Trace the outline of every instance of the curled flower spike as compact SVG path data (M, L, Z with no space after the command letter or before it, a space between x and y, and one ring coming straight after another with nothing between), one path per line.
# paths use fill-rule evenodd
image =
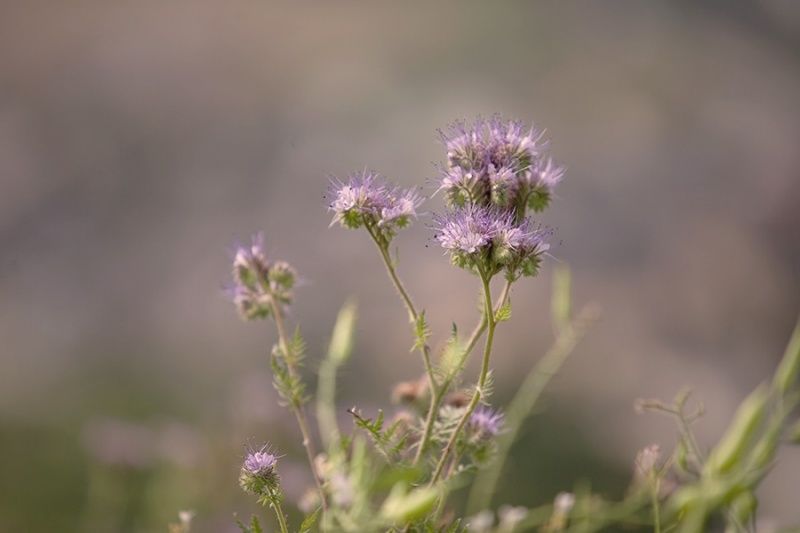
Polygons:
M553 192L556 186L563 178L565 172L565 168L555 164L551 158L537 160L522 182L520 190L524 191L525 197L525 202L528 208L536 212L540 212L548 205Z
M486 406L479 406L471 415L468 423L471 430L477 438L482 439L494 437L502 430L505 415Z
M546 241L551 232L545 229L534 228L528 219L516 224L512 213L489 207L469 206L435 218L437 233L434 237L450 255L454 265L474 271L480 275L490 277L504 269L511 280L521 275L534 275L537 271L541 256L549 247Z
M346 182L332 182L331 191L333 198L329 209L335 213L331 224L340 223L343 227L354 229L365 225L368 229L379 231L388 242L399 229L405 228L416 215L416 211L422 200L412 189L406 190L385 185L377 174L364 171L361 175L351 175Z
M443 170L439 190L445 191L446 198L451 207L463 207L469 204L481 206L492 206L513 211L516 219L521 221L527 209L538 211L547 206L553 189L565 172L544 155L546 145L541 132L532 127L527 128L520 122L502 120L499 116L488 120L478 119L471 125L460 121L453 124L441 136L447 151L447 167Z
M274 497L279 489L279 478L276 470L277 462L277 457L268 451L268 446L266 444L258 450L249 452L243 462L240 473L240 486L247 492L262 497Z
M281 261L269 262L264 252L263 237L260 233L252 237L250 245L246 246L239 246L234 253L233 264L233 272L234 286L227 291L243 319L250 320L269 317L272 312L272 303L282 306L288 305L292 302L294 286L298 275L288 263Z

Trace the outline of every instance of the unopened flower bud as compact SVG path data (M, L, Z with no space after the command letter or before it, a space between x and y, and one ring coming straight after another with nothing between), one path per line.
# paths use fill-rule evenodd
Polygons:
M457 408L462 408L466 406L469 402L471 398L470 394L462 390L458 390L448 394L444 400L445 405Z
M429 386L427 376L423 376L418 379L413 381L406 381L398 383L393 389L391 397L393 402L397 404L413 404L422 401L426 398L429 391Z
M274 310L273 305L282 307L291 303L293 296L292 290L296 282L297 275L290 265L282 261L271 263L267 260L263 250L263 237L259 234L252 238L250 246L241 246L236 250L233 260L233 272L234 286L228 290L230 296L241 316L246 320L253 320L270 316Z
M661 457L661 450L659 444L652 444L640 450L636 455L634 473L635 478L640 481L646 480L658 472L658 463Z

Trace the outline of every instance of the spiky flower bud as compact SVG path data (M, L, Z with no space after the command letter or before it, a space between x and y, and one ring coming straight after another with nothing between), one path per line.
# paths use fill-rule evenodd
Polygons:
M268 317L272 312L272 302L282 307L291 304L297 275L293 268L287 262L279 261L272 263L268 260L264 251L262 234L257 234L251 238L251 243L247 246L239 246L234 253L233 262L233 273L234 285L229 291L232 300L243 318L249 320Z
M277 462L277 457L268 451L268 447L266 445L258 450L249 452L245 458L240 471L239 483L242 489L261 498L274 498L279 492L279 477L276 470Z
M360 174L350 176L345 182L337 181L333 182L331 188L332 201L329 208L335 214L331 224L339 223L345 228L355 229L364 226L369 230L379 233L387 242L401 229L409 225L412 218L416 218L416 210L422 200L412 189L406 190L384 184L378 174L365 171Z

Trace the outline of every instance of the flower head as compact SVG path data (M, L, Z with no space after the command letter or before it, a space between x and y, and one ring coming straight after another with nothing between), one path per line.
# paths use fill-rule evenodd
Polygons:
M254 475L260 475L271 474L277 463L277 458L272 454L265 451L256 451L250 453L247 455L243 464L243 468L248 472Z
M369 229L378 231L389 239L401 228L406 227L416 215L416 210L423 200L412 190L405 190L395 187L390 187L383 183L378 175L366 171L358 175L351 175L346 182L334 181L330 190L333 198L329 209L335 213L331 224L340 223L344 227L353 229L365 226Z
M282 306L289 305L293 297L293 289L298 275L288 263L281 261L269 262L264 251L263 237L260 233L251 238L250 244L246 246L238 246L233 255L233 276L234 284L227 292L244 319L249 320L268 317L274 310L273 305Z
M277 463L277 457L268 451L268 446L264 445L261 449L249 451L243 462L240 473L240 485L245 491L262 497L274 495L278 489L279 479L276 469Z
M479 406L471 415L468 423L470 428L478 438L490 438L495 436L501 431L504 421L504 414L485 406Z
M547 144L543 139L543 133L532 127L526 127L521 122L504 120L496 116L489 120L477 119L471 125L462 121L454 122L441 136L447 152L447 167L443 170L439 189L445 191L447 201L453 207L463 207L468 204L487 206L491 205L514 212L517 219L523 218L527 209L541 210L546 206L553 188L563 176L563 169L556 166L544 154Z
M503 269L507 270L507 275L513 279L520 275L533 275L538 267L540 256L549 248L546 239L550 234L550 230L534 227L528 218L519 223L515 222L513 213L495 208L470 205L462 209L456 210L435 219L437 232L435 238L446 251L450 253L453 263L460 267L475 271L480 275L490 277Z
M521 184L520 189L525 191L527 207L537 212L542 211L548 205L553 192L556 186L563 178L565 172L565 168L557 165L551 158L537 160L531 168L530 172L526 173L525 177Z

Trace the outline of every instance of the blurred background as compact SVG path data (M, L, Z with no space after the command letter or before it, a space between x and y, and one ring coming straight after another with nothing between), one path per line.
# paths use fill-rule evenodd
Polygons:
M265 358L275 337L268 323L243 323L221 290L229 280L229 253L235 242L263 229L270 252L295 264L305 280L289 321L301 324L309 344L308 377L312 382L338 308L347 297L357 298L361 310L356 351L339 384L340 408L356 404L368 414L387 407L392 384L421 373L401 306L366 235L329 227L326 193L328 177L370 167L407 186L421 184L430 195L443 153L435 131L455 119L498 113L548 128L553 154L569 171L543 221L558 229L554 257L539 278L518 283L513 292L514 316L498 335L496 404L502 406L552 339L548 301L553 263L566 262L573 270L576 303L597 301L604 314L551 387L516 448L498 500L532 507L583 480L609 498L625 494L636 450L656 441L669 450L677 438L671 421L633 412L636 397L672 398L683 386L691 387L708 412L697 428L702 444L715 442L744 394L772 372L800 310L800 4L792 0L635 2L456 3L410 8L398 4L219 2L196 1L3 2L0 12L0 531L164 531L180 509L196 510L196 532L233 531L232 512L245 516L255 508L236 484L245 444L268 441L285 455L280 467L290 502L298 501L310 482L293 420L277 404ZM476 321L477 283L431 246L426 217L399 237L401 274L435 329L434 344L443 342L453 320L466 330ZM799 523L800 448L786 449L761 493L761 524ZM440 196L422 207L428 213L442 209Z

